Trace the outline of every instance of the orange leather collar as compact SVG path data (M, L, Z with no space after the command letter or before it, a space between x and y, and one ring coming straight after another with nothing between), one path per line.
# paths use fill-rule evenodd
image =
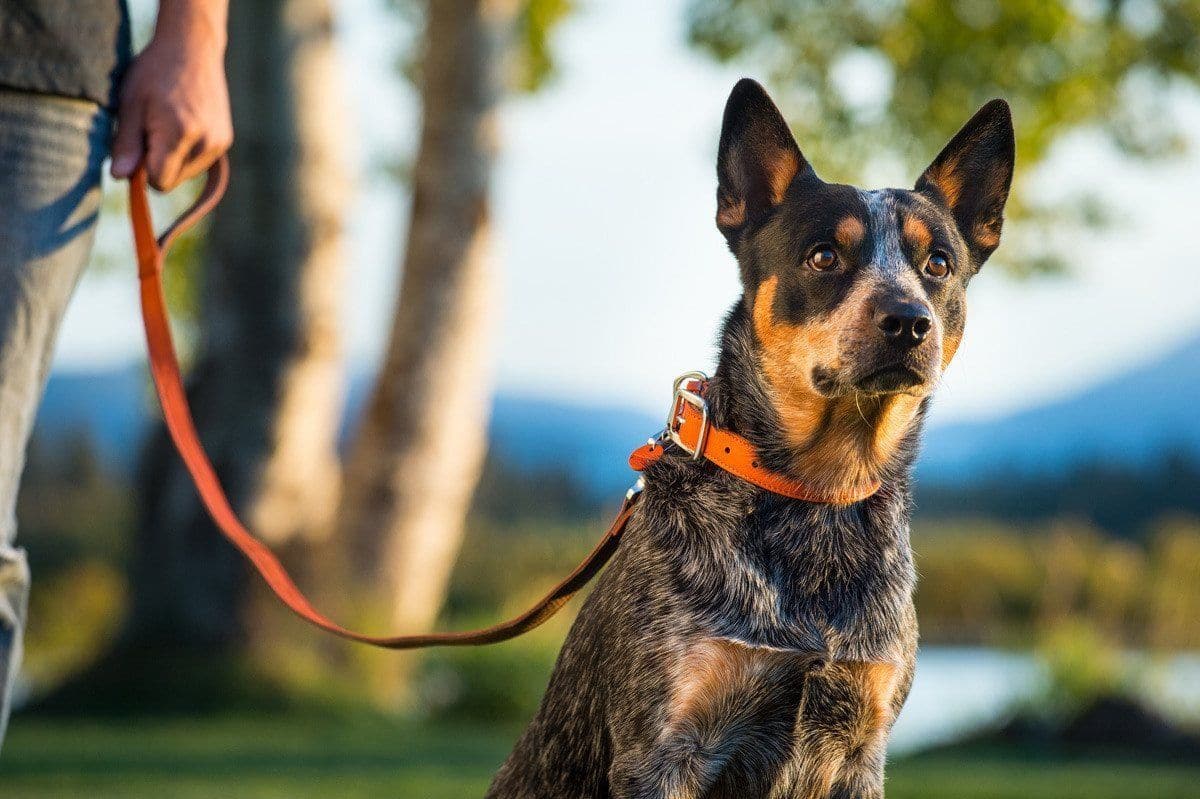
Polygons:
M642 471L664 454L667 443L674 443L697 459L704 458L725 471L767 491L794 499L823 504L848 505L864 500L877 492L881 485L877 482L860 491L822 490L764 467L754 446L740 435L713 425L709 419L707 403L704 397L708 378L699 372L685 374L676 381L666 428L660 436L652 439L631 454L629 462L633 470Z

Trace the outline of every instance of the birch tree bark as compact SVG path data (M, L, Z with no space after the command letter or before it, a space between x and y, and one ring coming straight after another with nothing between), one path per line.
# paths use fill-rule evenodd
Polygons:
M432 0L427 4L420 87L423 118L413 178L413 196L398 304L383 365L354 439L346 465L338 538L354 545L356 572L387 597L391 628L408 633L428 630L436 619L461 542L464 518L482 467L490 393L491 290L494 264L491 249L490 186L497 141L496 120L501 93L504 39L516 11L516 0Z

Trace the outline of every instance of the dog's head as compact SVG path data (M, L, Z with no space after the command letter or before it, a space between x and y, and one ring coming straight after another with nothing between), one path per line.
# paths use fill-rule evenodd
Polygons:
M995 99L979 110L921 175L912 191L890 188L874 191L823 182L805 159L775 105L755 80L744 79L735 86L725 109L718 161L718 226L738 258L748 306L768 378L779 395L803 392L823 397L931 394L961 340L966 308L966 286L999 243L1003 211L1013 173L1013 126L1007 103Z
M804 157L775 105L758 83L744 79L735 86L726 107L719 149L717 224L737 258L764 369L776 396L807 394L822 397L928 396L957 349L965 323L965 286L999 244L1003 210L1013 173L1014 137L1008 104L994 99L977 112L918 179L913 190L887 189L870 191L822 181Z

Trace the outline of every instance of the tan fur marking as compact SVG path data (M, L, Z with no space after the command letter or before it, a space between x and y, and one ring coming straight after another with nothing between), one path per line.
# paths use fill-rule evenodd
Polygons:
M930 169L926 177L936 186L943 196L948 207L952 209L957 205L961 197L963 186L963 178L958 168L960 160L956 157L952 157L944 163Z
M865 227L862 221L856 216L848 216L840 220L835 229L834 237L837 243L847 250L856 248L865 236Z
M802 757L802 771L795 795L795 799L824 799L828 796L845 760L845 752L843 748L830 745L819 739L815 741L803 741L800 746Z
M870 289L865 285L841 303L839 312L824 320L801 325L784 324L774 319L773 307L779 279L773 275L761 283L754 300L753 315L754 328L762 349L763 368L786 440L799 452L793 470L799 478L818 489L855 494L875 483L917 414L921 398L904 395L881 397L854 396L831 399L820 395L811 383L814 366L836 369L840 366L839 333L865 323L858 317L868 305L864 294Z
M773 153L763 161L767 169L770 194L770 199L773 205L777 205L781 203L791 182L795 177L801 166L800 160L796 154L789 150L783 149Z
M795 796L799 799L824 799L841 773L849 756L856 751L881 751L886 743L887 733L894 719L893 700L900 681L901 670L889 663L877 662L841 662L830 665L826 671L811 678L817 681L839 685L848 685L856 698L852 727L848 729L849 739L828 737L820 728L810 733L802 708L800 722L797 728L797 754L801 759L803 769Z
M755 298L753 310L754 329L762 347L764 370L777 397L776 405L789 441L802 445L809 442L823 419L827 401L811 388L811 371L815 364L834 365L837 360L836 340L829 325L791 325L775 322L773 308L779 278L773 275L761 283ZM780 386L790 387L785 391L778 390Z
M748 682L774 668L795 660L797 655L791 652L755 648L733 641L721 639L705 639L691 647L678 665L670 706L669 717L673 722L685 719L710 706L731 692L744 688Z
M972 237L976 245L983 248L994 248L998 246L1000 241L1000 237L998 226L994 220L974 224L972 231Z
M881 462L886 462L909 430L923 398L907 394L898 394L880 398L879 410L872 443L872 451L876 459Z
M918 249L923 251L929 248L933 240L932 234L927 224L922 220L913 216L908 216L904 221L902 231L903 237Z
M941 368L943 372L947 367L956 353L961 341L961 334L947 334L943 336L942 345L942 357Z
M900 679L900 670L893 664L881 662L843 664L860 690L864 705L863 729L861 731L867 741L882 736L893 721L893 695Z

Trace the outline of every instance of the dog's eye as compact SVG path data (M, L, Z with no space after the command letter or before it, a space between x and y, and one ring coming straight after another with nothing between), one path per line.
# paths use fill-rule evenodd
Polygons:
M838 263L838 257L835 251L831 248L827 246L818 246L809 256L806 262L809 267L817 271L828 271L834 269Z
M950 266L948 258L943 254L939 252L934 252L928 257L923 270L930 276L938 279L945 278L950 272Z

